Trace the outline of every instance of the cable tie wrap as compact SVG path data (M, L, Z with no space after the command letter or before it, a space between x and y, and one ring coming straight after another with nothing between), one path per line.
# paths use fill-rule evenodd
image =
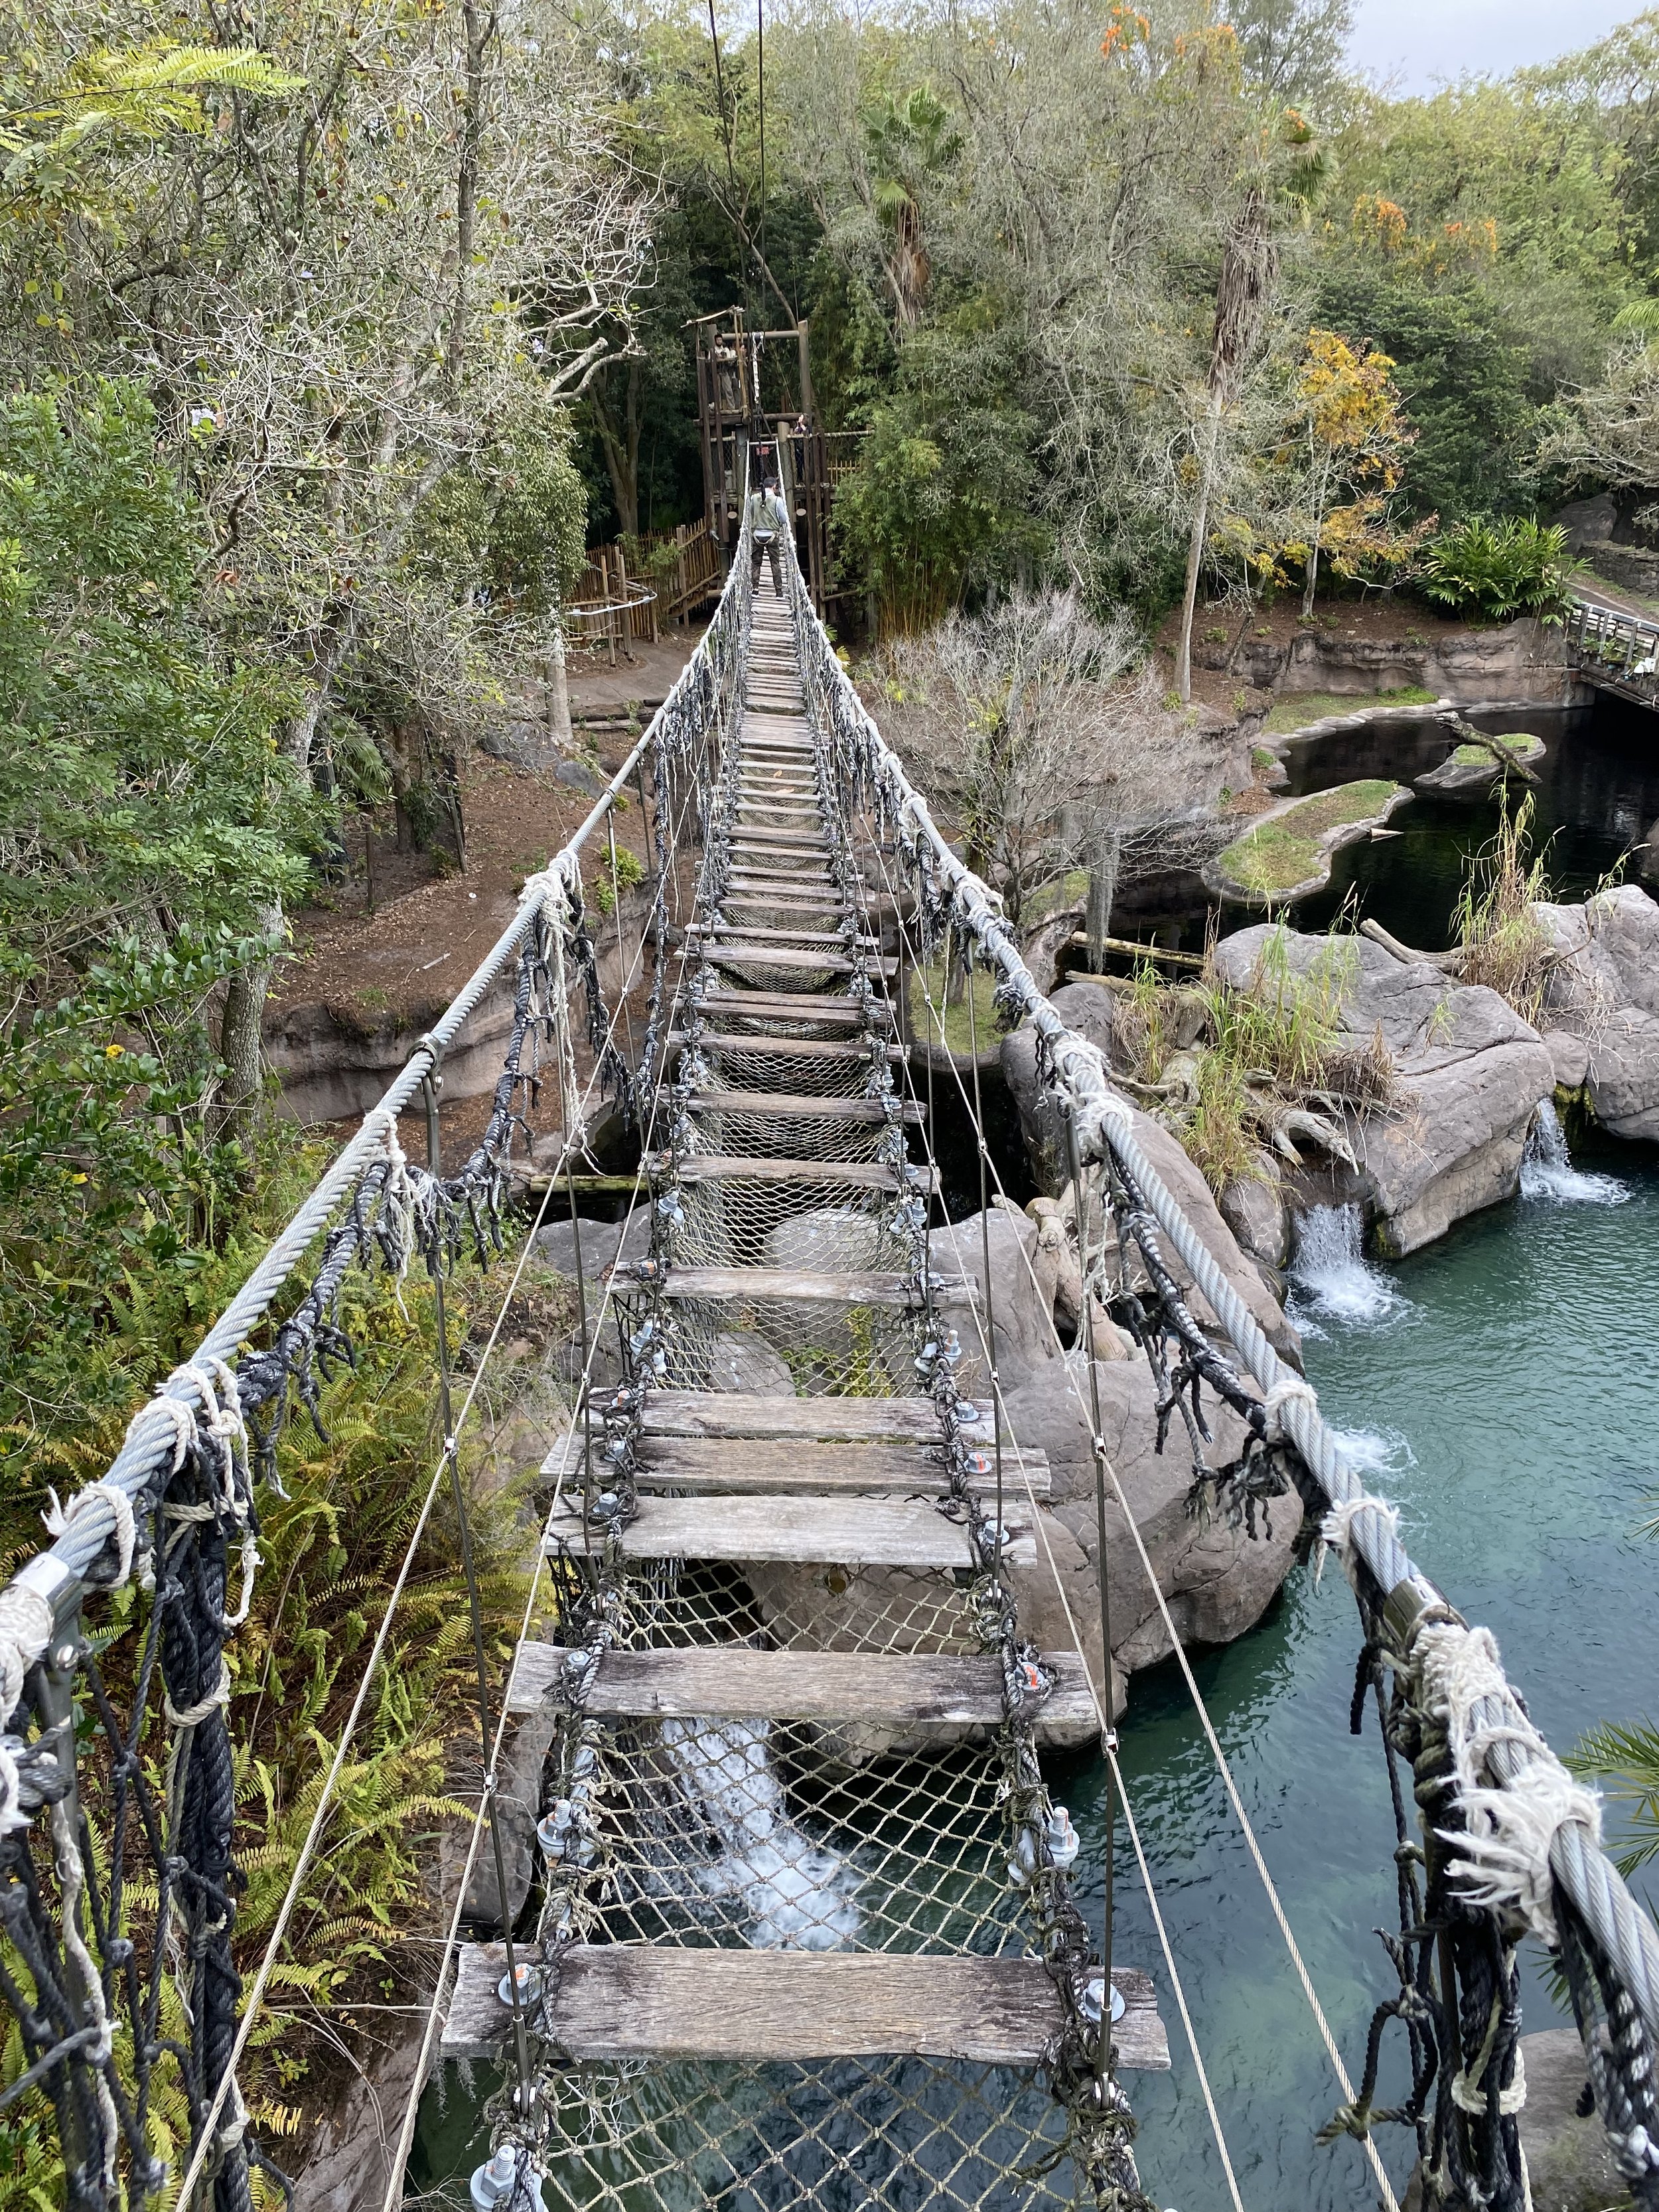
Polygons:
M1273 1384L1266 1393L1261 1401L1263 1418L1263 1437L1267 1443L1275 1444L1289 1441L1284 1425L1284 1408L1293 1401L1300 1401L1316 1410L1317 1396L1313 1386L1304 1376L1287 1375Z
M1356 1498L1340 1501L1326 1513L1320 1525L1321 1550L1315 1576L1316 1589L1319 1585L1326 1558L1334 1551L1351 1586L1354 1581L1356 1570L1353 1524L1363 1513L1376 1515L1389 1536L1398 1542L1400 1535L1400 1514L1398 1507L1366 1492Z
M1599 1847L1601 1823L1599 1797L1575 1781L1526 1715L1504 1673L1495 1638L1487 1629L1432 1620L1420 1626L1412 1644L1422 1709L1444 1726L1464 1827L1439 1832L1459 1859L1452 1873L1466 1899L1498 1913L1517 1917L1553 1950L1559 1947L1551 1853L1558 1830L1568 1823L1580 1824ZM1525 1754L1517 1772L1497 1788L1486 1780L1491 1752L1501 1743Z
M1450 2085L1450 2095L1460 2109L1472 2115L1485 2116L1490 2108L1487 2093L1464 2071L1455 2074ZM1510 2085L1499 2090L1498 2108L1500 2115L1513 2116L1525 2106L1527 2090L1522 2047L1517 2044L1514 2054L1514 2065Z

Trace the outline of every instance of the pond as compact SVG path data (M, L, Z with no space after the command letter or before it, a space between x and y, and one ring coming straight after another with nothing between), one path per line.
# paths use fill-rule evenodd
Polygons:
M1577 1162L1608 1179L1587 1189L1567 1182L1471 1218L1425 1253L1389 1269L1323 1255L1297 1297L1310 1376L1375 1487L1400 1504L1412 1553L1470 1618L1493 1629L1537 1723L1563 1753L1598 1720L1659 1717L1659 1549L1638 1533L1659 1491L1659 1445L1643 1379L1659 1357L1659 1152L1607 1143ZM1376 2201L1357 2145L1313 2140L1340 2099L1179 1675L1168 1665L1136 1677L1121 1734L1127 1780L1237 2171L1249 2212L1337 2212ZM1374 1714L1358 1739L1346 1722L1358 1640L1356 1610L1340 1572L1298 1565L1265 1621L1235 1645L1198 1656L1196 1676L1315 1982L1357 2081L1370 2011L1393 1980L1374 1929L1394 1914L1393 1826ZM1194 2212L1225 2206L1225 2188L1144 1897L1119 1828L1118 1956L1156 1972L1176 2053L1172 2075L1133 2076L1142 2175L1158 2203ZM1085 1832L1085 1859L1099 1865L1101 1772L1095 1764L1055 1778ZM1535 1946L1524 1970L1527 2028L1559 2025ZM1410 2159L1398 2132L1389 2164L1402 2185ZM1382 2091L1397 2096L1405 2083L1396 2047Z
M1594 890L1659 817L1659 717L1607 694L1592 706L1571 709L1512 709L1471 715L1474 725L1494 734L1525 729L1542 738L1547 747L1534 797L1534 836L1559 897L1580 900ZM1492 840L1500 819L1495 796L1417 795L1392 817L1389 828L1401 834L1356 842L1336 855L1329 886L1294 905L1286 917L1297 928L1322 931L1350 901L1404 941L1431 951L1446 947L1468 857ZM1285 750L1289 795L1302 796L1361 778L1386 777L1407 784L1447 757L1448 736L1431 714L1401 714L1349 730L1297 740ZM1183 949L1201 950L1208 933L1224 933L1261 919L1261 909L1212 900L1192 875L1185 874L1127 892L1117 912L1120 928Z

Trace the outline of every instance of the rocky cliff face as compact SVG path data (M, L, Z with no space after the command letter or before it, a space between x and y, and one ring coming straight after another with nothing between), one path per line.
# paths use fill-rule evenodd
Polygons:
M1328 1171L1299 1180L1304 1201L1362 1205L1382 1251L1401 1256L1437 1238L1462 1217L1514 1194L1533 1114L1554 1085L1553 1062L1539 1033L1490 988L1458 984L1427 962L1406 962L1369 939L1353 939L1339 1026L1360 1044L1381 1032L1401 1085L1397 1103L1385 1113L1345 1116L1355 1167L1332 1161ZM1327 939L1261 926L1237 933L1217 945L1214 963L1220 978L1242 992L1254 987L1268 939L1275 937L1290 974L1305 974L1326 954ZM1298 1179L1292 1177L1289 1197L1296 1201Z
M1236 663L1240 679L1260 688L1343 695L1373 694L1406 684L1420 686L1461 703L1523 699L1539 703L1567 703L1573 684L1561 635L1528 617L1499 627L1450 633L1415 644L1397 639L1344 638L1309 631L1288 641L1246 640Z
M1659 1139L1659 905L1641 889L1628 884L1609 890L1579 905L1540 905L1535 910L1551 935L1559 958L1548 978L1541 1023L1560 1087L1583 1091L1596 1120L1615 1135L1650 1140Z

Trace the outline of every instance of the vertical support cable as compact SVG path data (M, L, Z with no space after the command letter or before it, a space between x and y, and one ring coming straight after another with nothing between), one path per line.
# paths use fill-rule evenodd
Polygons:
M1074 1115L1066 1110L1066 1121L1076 1226L1092 1425L1092 1451L1095 1462L1098 1581L1100 1599L1106 1745L1109 1754L1117 1748L1113 1709L1113 1673L1106 1528L1106 1458L1096 1352L1093 1294L1089 1279L1082 1172ZM1108 1755L1104 1772L1104 1807L1105 1814L1102 2012L1096 2071L1103 2077L1112 2072L1111 2019L1115 1809L1111 1758Z
M496 1777L491 1761L495 1734L490 1715L488 1671L481 1607L465 1491L459 1474L458 1439L453 1429L441 1218L434 1215L429 1261L434 1294L440 1407L443 1448L458 1522L463 1569L467 1589L476 1674L481 1758L484 1768L480 1793L487 1804L509 1992L520 2115L527 2118L534 2102L534 2085L529 2055L523 1996L520 1989L504 1857L496 1810ZM430 1068L422 1079L428 1173L435 1183L441 1173L441 1136L436 1080Z
M990 1249L988 1227L988 1154L984 1138L974 988L975 975L971 945L964 949L964 980L968 1006L970 1056L972 1066L974 1130L977 1156L984 1288L987 1312L987 1343L989 1354L995 1465L995 1510L999 1568L1006 1540L1004 1524L1004 1476L1001 1401L992 1309ZM1109 1657L1107 1698L1109 1705Z

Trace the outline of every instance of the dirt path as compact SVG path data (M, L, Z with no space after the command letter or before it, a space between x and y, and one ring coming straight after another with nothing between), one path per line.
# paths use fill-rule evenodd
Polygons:
M635 665L584 654L573 661L568 679L579 757L554 770L527 769L474 752L460 771L467 861L463 872L449 872L434 854L397 853L387 815L374 825L372 906L363 821L348 823L345 875L322 899L294 915L292 949L277 970L266 1018L272 1026L294 1008L321 1003L346 1028L398 1026L416 1034L436 1018L510 920L524 883L572 836L635 740L624 721L630 703L641 727L683 668L701 632L690 629L652 645L638 641ZM489 1112L487 1097L446 1105L442 1121L447 1148L476 1141ZM647 839L637 799L615 817L616 840L643 860ZM583 871L591 886L607 871L608 844L602 835L594 841ZM414 1158L424 1157L417 1116L405 1116L404 1139Z

